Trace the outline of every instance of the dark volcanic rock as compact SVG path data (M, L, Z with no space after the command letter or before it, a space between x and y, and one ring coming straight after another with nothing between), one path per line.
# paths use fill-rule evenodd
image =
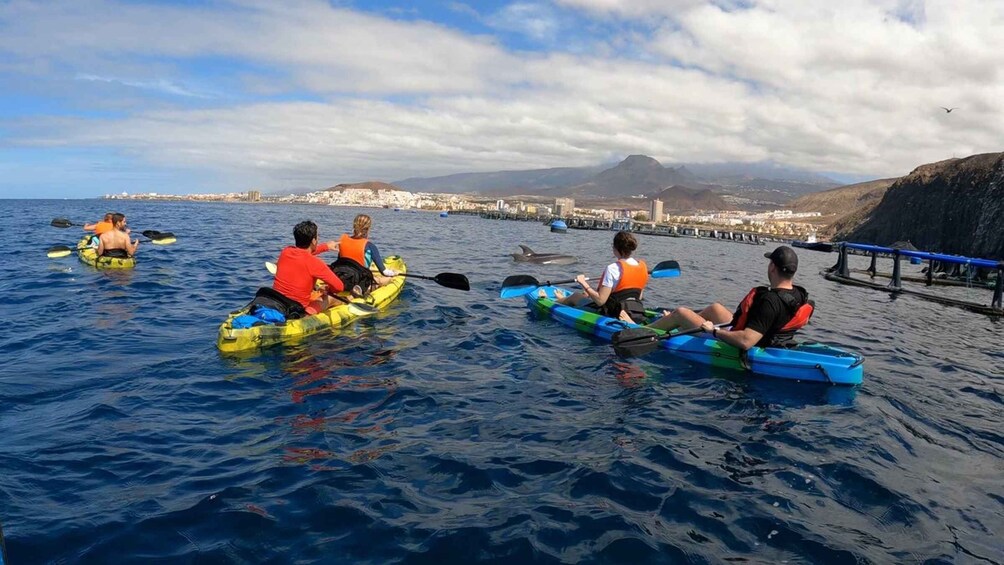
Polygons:
M1004 153L993 153L943 161L921 166L892 185L878 205L858 224L846 226L836 238L850 241L887 245L896 241L907 240L923 250L987 258L1004 259Z

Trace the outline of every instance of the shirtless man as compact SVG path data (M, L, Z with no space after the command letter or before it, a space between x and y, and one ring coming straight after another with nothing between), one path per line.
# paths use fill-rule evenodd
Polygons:
M124 215L120 213L116 213L112 215L112 223L115 228L100 235L97 252L98 257L103 256L124 258L134 256L139 244L139 240L137 239L130 241L129 234L126 224L126 219Z

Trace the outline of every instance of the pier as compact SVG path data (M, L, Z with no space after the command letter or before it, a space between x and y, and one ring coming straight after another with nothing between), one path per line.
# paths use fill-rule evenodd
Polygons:
M578 216L562 217L547 215L493 211L454 210L449 213L456 215L476 215L483 219L517 221L535 221L546 225L556 220L562 220L571 230L619 231L623 230L642 235L716 240L755 245L764 245L770 241L787 241L777 237L751 232L699 226L673 225L639 221L626 218L612 219Z
M1004 261L974 258L921 251L891 248L865 244L843 242L839 244L839 258L837 264L822 273L826 279L840 283L886 291L895 294L901 293L917 296L934 302L961 307L968 310L997 317L1004 316ZM915 281L918 277L902 275L901 261L905 258L911 260L927 261L927 270L922 282L928 287L937 285L941 281L934 276L937 264L963 265L967 271L971 269L985 269L996 273L996 280L993 284L993 294L990 305L942 296L918 290L903 287L903 281ZM848 256L853 253L871 255L871 263L868 269L864 270L872 279L877 276L886 276L891 279L888 285L851 276L851 272L863 272L858 269L850 269ZM891 274L877 272L877 261L879 257L892 257L893 265ZM978 288L981 285L966 285Z

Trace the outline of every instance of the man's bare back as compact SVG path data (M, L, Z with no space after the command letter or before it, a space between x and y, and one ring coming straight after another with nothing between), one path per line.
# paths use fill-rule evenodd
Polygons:
M134 255L139 244L139 239L130 241L129 235L125 230L125 217L117 214L113 221L114 229L104 233L99 238L99 243L97 251L98 256L106 255L109 251L118 250L123 250L130 258Z

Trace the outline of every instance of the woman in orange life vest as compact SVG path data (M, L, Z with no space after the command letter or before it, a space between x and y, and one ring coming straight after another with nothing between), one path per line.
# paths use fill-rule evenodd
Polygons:
M647 327L668 330L679 328L686 329L701 327L716 338L745 351L753 347L782 347L791 344L795 332L807 323L813 312L814 306L805 289L792 283L798 264L797 254L788 246L780 246L772 252L763 255L770 260L767 271L770 287L756 287L749 292L734 313L717 302L697 313L682 306L671 312L665 312L663 317ZM729 329L714 328L720 324L732 324Z
M102 234L114 228L112 218L113 212L107 212L101 221L91 224L85 224L82 228L86 231L94 231L96 235L100 236Z
M101 221L90 224L86 224L82 227L84 231L95 231L90 241L92 247L97 247L98 243L98 237L104 233L112 230L114 227L112 220L113 212L107 212Z
M585 275L581 273L576 279L583 291L564 296L562 291L558 291L559 303L579 307L590 302L597 308L600 314L628 322L644 321L644 310L641 301L644 288L649 276L645 262L631 257L637 246L637 240L630 232L620 231L615 236L613 242L613 253L617 260L606 267L599 284L595 289L590 286Z
M368 215L358 214L353 221L353 235L342 234L338 242L339 258L330 265L331 270L342 280L346 288L352 288L354 294L366 294L374 288L388 284L397 273L391 269L385 268L378 249L375 244L368 240L370 230L372 226L372 220ZM374 275L370 267L371 263L376 265L380 274Z

